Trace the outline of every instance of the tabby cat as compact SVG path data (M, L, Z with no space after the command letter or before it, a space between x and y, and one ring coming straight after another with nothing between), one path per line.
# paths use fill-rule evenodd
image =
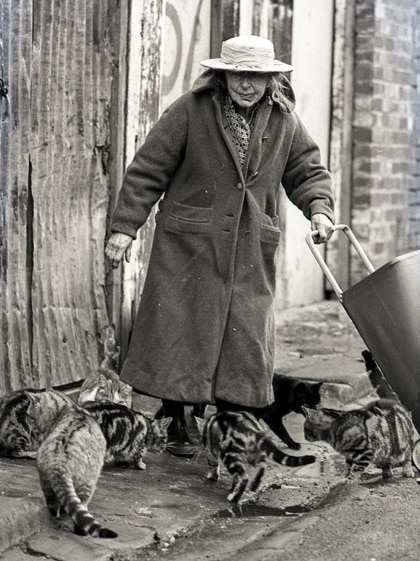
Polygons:
M118 372L119 353L120 347L115 338L115 330L114 326L110 325L103 328L99 338L103 348L103 353L104 357L97 372L94 372L87 376L80 389L78 400L79 406L88 402L101 401L111 401L116 403L120 403L131 408L132 400L132 387L120 380Z
M345 411L339 411L321 408L317 410L303 408L306 418L304 424L304 436L309 441L324 441L331 445L336 451L345 456L348 472L347 477L351 480L360 480L363 473L370 463L383 470L381 475L385 478L392 477L392 467L402 466L404 477L414 477L411 462L411 458L414 434L414 428L410 414L400 403L393 400L379 399L362 408Z
M142 458L146 450L154 452L162 452L165 448L167 440L167 429L173 418L167 417L160 420L150 419L141 413L128 408L123 405L104 401L106 402L88 403L83 406L100 426L107 442L107 448L105 458L105 464L134 464L135 469L146 469Z
M35 459L38 448L53 420L65 406L73 404L71 398L60 392L50 389L45 390L33 389L20 389L0 399L0 456L17 457L22 457ZM32 403L38 403L37 414L27 414Z
M266 459L270 458L279 464L296 467L312 463L317 459L313 455L299 456L291 456L283 452L277 445L262 425L252 414L245 412L222 411L212 415L206 420L196 416L202 447L209 453L208 459L209 471L206 479L218 481L221 462L233 477L231 490L227 498L229 502L238 503L248 484L249 477L246 470L251 466L258 469L249 487L252 492L258 488L264 474L266 466Z
M75 532L80 535L88 535L104 538L112 538L117 537L117 533L101 525L88 510L87 506L94 492L104 461L106 450L106 442L101 430L95 420L82 408L75 404L62 410L52 425L45 439L40 445L37 455L37 465L42 489L45 496L48 508L53 515L59 516L61 508L65 510L74 522ZM34 404L34 408L39 409L38 404Z
M274 403L264 408L258 413L258 417L264 420L273 431L289 448L297 450L301 448L301 444L293 440L283 423L283 419L288 413L293 412L303 415L302 405L313 409L319 404L321 399L320 390L322 386L322 382L312 382L283 374L275 373L273 379Z
M382 373L372 355L369 350L363 350L362 355L365 365L366 371L369 377L369 379L379 398L391 399L399 401L396 393L394 392Z

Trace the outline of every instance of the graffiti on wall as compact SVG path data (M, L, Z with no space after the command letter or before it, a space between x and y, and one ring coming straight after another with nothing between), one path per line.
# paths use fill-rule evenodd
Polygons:
M177 98L191 87L195 79L203 69L200 65L200 60L210 57L211 4L211 0L201 0L193 3L187 0L168 0L166 6L163 41L163 65L162 88L162 108L164 109Z

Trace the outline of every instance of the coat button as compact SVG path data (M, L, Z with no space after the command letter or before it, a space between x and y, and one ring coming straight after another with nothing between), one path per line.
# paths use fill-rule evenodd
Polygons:
M240 181L237 185L237 189L240 190L244 189L243 188L243 185Z

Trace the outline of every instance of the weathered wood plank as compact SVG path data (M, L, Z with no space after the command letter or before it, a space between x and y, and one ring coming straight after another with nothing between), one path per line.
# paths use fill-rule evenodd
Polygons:
M130 36L128 90L127 94L128 106L127 136L125 140L125 152L124 169L131 160L137 147L143 142L148 132L159 116L160 109L161 51L161 33L164 3L160 0L148 0L132 6L130 26ZM117 326L121 342L121 360L125 357L131 335L132 325L140 299L144 283L154 230L154 217L151 216L145 226L143 226L133 246L131 263L123 263L122 269L109 274L107 280L107 290L111 302L119 304L113 306L111 319ZM115 187L120 188L120 183Z

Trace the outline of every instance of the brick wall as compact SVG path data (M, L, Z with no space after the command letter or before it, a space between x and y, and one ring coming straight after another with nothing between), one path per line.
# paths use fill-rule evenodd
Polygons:
M419 62L415 41L416 31L417 0L357 0L355 17L354 90L352 196L352 227L376 267L380 266L394 257L415 248L420 248L420 191L418 171L416 167L416 131L418 115L418 96L416 66ZM352 283L366 274L357 257L351 257L350 276Z

